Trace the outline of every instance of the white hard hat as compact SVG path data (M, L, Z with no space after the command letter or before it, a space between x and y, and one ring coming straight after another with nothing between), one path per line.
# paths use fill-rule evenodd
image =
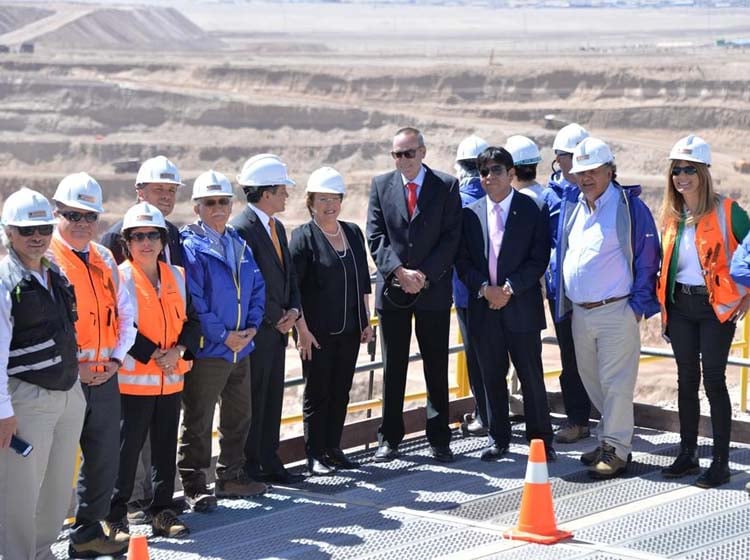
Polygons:
M125 214L121 229L123 231L133 228L142 227L152 227L167 230L167 228L163 214L158 208L146 202L141 202L131 207Z
M532 165L541 162L541 155L537 145L530 139L526 137L518 135L514 135L507 138L504 148L511 154L515 166L524 165Z
M14 226L21 227L41 225L51 225L57 222L53 215L52 205L42 194L26 187L22 187L21 189L12 194L6 199L2 209L2 224L8 226Z
M573 153L573 164L571 169L571 173L581 173L588 170L592 170L614 161L614 157L609 147L602 140L592 137L586 138L577 145Z
M673 160L681 160L702 163L708 166L711 166L711 150L709 144L704 140L698 136L694 135L689 135L679 140L672 148L668 159Z
M52 198L55 201L75 209L100 213L104 211L102 204L102 189L98 182L85 172L80 172L64 177L59 184Z
M571 123L560 129L555 137L553 144L553 150L569 153L573 153L576 145L589 136L588 131L577 123Z
M193 185L192 200L209 197L234 197L232 186L226 176L213 170L210 170L203 173L196 178Z
M287 175L287 167L278 156L271 154L259 154L247 160L243 166L241 173L237 177L238 184L242 186L253 186L255 187L284 185L293 187L296 183Z
M321 167L313 172L310 176L307 183L305 193L320 193L339 194L343 196L345 192L345 184L342 175L332 167Z
M488 147L488 143L483 139L475 135L471 135L462 140L457 149L456 157L456 161L469 160L474 160Z
M140 167L136 179L136 186L152 183L165 183L178 185L182 185L179 171L175 165L168 159L165 156L161 155L146 160Z

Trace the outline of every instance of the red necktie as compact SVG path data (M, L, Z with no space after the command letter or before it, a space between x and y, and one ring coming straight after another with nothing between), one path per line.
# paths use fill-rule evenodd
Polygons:
M407 205L410 219L414 214L417 204L417 192L418 184L411 182L406 184L407 190L408 188Z

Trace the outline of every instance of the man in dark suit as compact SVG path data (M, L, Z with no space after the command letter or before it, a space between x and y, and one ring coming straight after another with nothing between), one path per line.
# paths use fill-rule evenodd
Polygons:
M530 197L514 191L510 183L515 175L512 156L504 148L488 147L477 159L482 183L487 195L464 209L462 242L456 264L459 275L469 289L468 321L470 334L476 349L486 396L489 424L488 446L482 452L481 459L487 461L496 460L508 451L511 433L508 411L507 373L509 366L509 353L520 379L523 396L527 439L538 438L545 442L548 461L557 457L551 444L553 438L543 376L541 330L546 327L540 281L548 265L550 251L548 210L545 205L540 209Z
M255 338L255 351L250 355L252 404L250 430L245 447L247 474L260 481L288 484L300 482L303 478L286 470L277 453L284 391L285 355L289 331L301 314L301 299L293 263L288 248L284 225L272 216L284 210L288 195L286 188L296 183L288 177L286 165L276 156L271 154L261 154L248 159L237 179L247 196L248 204L242 213L232 220L231 224L250 247L266 283L265 315Z
M372 181L368 213L367 234L370 251L377 268L376 307L381 326L381 340L384 365L384 387L382 423L378 431L379 445L374 461L386 462L398 457L398 447L404 436L403 405L413 318L423 363L427 394L427 411L426 432L434 459L445 463L454 460L449 445L451 434L448 423L448 347L452 291L451 272L460 239L461 203L457 178L435 171L421 163L427 152L421 131L410 127L400 129L394 137L391 151L396 170L376 177Z
M161 211L165 218L173 211L175 205L177 189L183 185L177 167L164 156L157 156L145 161L139 169L135 185L137 202L147 202L155 206ZM118 264L125 260L121 231L122 227L122 220L118 220L102 236L101 243L111 251ZM162 258L167 262L175 265L182 266L182 252L180 246L180 236L178 228L170 222L166 221L168 233L168 244L165 248Z

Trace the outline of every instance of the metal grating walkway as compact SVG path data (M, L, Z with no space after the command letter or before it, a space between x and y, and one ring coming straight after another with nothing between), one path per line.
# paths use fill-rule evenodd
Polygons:
M732 482L721 489L705 491L689 485L692 479L668 481L660 477L659 468L670 463L678 445L678 435L638 428L634 442L633 462L627 476L613 481L591 481L578 460L580 453L595 446L595 439L568 446L557 445L559 460L549 466L558 524L575 532L572 540L548 547L504 540L501 532L516 523L528 453L522 425L515 425L511 453L499 463L483 463L477 458L485 440L455 437L452 446L457 460L450 465L437 464L429 456L429 447L423 438L404 443L400 460L385 464L372 463L370 454L360 453L361 469L342 472L332 477L315 477L294 488L274 487L267 495L255 500L222 500L218 511L208 515L184 514L193 534L187 540L150 539L151 560L290 558L309 560L346 558L411 560L441 558L460 559L475 558L524 560L689 558L695 560L750 559L750 500L744 489L750 467L750 446L734 445L731 456ZM710 463L710 440L701 440L702 466ZM62 540L54 547L58 558L66 558L66 544ZM135 533L150 534L147 527L133 527Z

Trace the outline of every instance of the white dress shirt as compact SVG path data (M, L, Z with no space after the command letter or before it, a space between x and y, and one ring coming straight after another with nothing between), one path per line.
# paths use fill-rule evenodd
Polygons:
M701 286L705 285L705 281L700 263L695 240L696 230L694 224L689 226L685 225L682 231L679 247L677 269L675 281L684 284L694 286Z

